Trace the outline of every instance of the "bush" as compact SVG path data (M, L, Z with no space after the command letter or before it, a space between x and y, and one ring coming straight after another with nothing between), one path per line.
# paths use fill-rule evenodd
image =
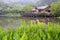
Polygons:
M58 2L52 3L51 6L51 12L54 13L55 16L60 16L60 1Z
M21 26L15 29L10 28L6 30L6 31L1 28L0 29L0 40L60 40L60 25L58 24L48 23L48 24L37 22L39 23L33 23L31 22L28 26L26 22L24 22L24 23L20 25Z

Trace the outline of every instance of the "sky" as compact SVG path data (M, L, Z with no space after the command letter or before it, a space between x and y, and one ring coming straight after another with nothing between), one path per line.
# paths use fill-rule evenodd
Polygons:
M12 2L37 2L39 0L2 0L7 3Z
M5 2L17 2L21 0L19 0L2 0Z

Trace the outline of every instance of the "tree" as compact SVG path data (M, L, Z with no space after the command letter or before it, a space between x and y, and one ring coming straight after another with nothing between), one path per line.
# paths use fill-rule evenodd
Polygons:
M52 3L51 6L51 11L54 15L55 13L55 16L60 16L60 1L58 2Z
M24 6L22 10L25 11L30 11L33 7L33 5L32 4L28 4Z

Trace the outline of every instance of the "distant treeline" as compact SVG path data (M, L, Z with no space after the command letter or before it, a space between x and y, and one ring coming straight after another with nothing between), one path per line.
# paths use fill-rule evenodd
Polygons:
M24 11L12 10L14 11L12 11L0 10L0 13L19 13Z

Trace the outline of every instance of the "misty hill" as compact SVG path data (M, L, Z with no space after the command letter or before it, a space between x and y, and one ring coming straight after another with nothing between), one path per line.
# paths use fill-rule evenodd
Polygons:
M22 5L30 4L30 3L34 5L41 6L39 5L49 4L53 2L56 2L58 0L0 0L0 6L5 7L7 7L19 5L24 6Z
M36 4L48 4L56 1L58 0L8 0L10 1L6 0L2 0L4 1L4 3L12 4L16 4L25 5L29 3Z
M50 4L59 0L40 0L35 4L41 5Z

